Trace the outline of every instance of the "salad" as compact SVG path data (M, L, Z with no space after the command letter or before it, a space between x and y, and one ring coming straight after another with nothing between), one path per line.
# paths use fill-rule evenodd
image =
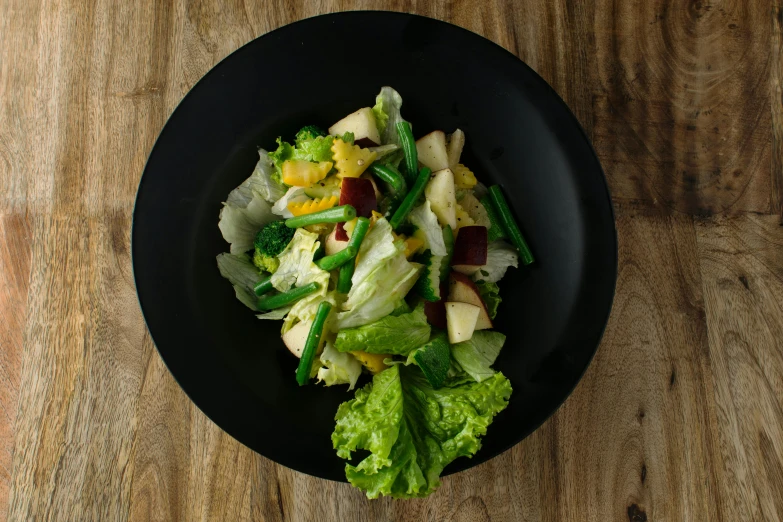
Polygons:
M233 286L237 298L263 320L282 320L281 335L285 346L299 361L295 377L300 386L315 382L354 390L363 372L371 374L373 379L338 407L332 441L338 456L349 461L359 449L370 455L345 467L347 480L373 498L383 495L399 498L425 497L439 487L442 469L459 456L473 457L494 417L506 407L513 388L506 376L491 368L507 338L492 327L501 301L498 284L509 268L534 262L499 186L485 187L460 160L466 136L459 128L448 135L439 129L414 140L411 124L401 116L402 98L396 90L384 86L372 106L359 109L325 130L313 125L302 128L290 143L278 137L276 151L259 150L260 158L251 176L229 194L220 213L219 227L231 250L216 257L219 271Z

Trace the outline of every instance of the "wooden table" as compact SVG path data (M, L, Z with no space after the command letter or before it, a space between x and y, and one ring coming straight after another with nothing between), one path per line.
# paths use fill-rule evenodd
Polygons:
M781 0L612 0L436 1L432 2L315 0L296 6L284 1L80 0L0 0L0 495L0 512L10 520L429 521L783 521L783 48ZM413 11L464 26L511 50L541 74L570 105L593 141L609 179L617 213L620 267L615 305L601 349L575 393L545 425L511 451L469 471L447 478L438 493L420 502L369 501L346 485L318 480L273 464L228 437L189 402L162 364L147 333L134 293L129 247L132 205L145 159L168 116L193 84L227 54L259 35L297 19L331 11L361 8Z

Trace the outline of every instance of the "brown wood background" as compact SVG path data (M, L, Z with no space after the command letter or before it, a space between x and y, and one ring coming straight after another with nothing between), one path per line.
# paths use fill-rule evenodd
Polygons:
M7 520L428 521L783 521L783 11L780 0L561 0L313 1L87 0L0 0L0 513ZM501 457L445 480L440 491L422 502L369 501L348 486L314 479L278 466L244 448L207 420L187 399L162 364L148 336L134 295L128 239L133 201L146 156L168 115L191 86L223 57L255 37L297 19L331 11L368 8L410 11L449 21L482 34L525 60L563 96L592 138L609 179L615 203L620 244L620 269L615 307L600 352L572 397L540 430Z

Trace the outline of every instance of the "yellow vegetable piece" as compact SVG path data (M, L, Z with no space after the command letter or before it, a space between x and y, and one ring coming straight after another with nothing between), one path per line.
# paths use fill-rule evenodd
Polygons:
M326 178L333 165L332 162L323 162L315 163L304 160L286 160L282 166L283 182L289 186L308 187Z
M409 259L425 244L421 239L414 237L409 238L405 239L405 244L404 255Z
M333 153L333 159L335 163L335 167L338 171L337 176L341 179L345 177L351 177L358 178L369 166L375 159L377 155L376 153L358 146L349 144L338 138L335 138L331 149Z
M457 229L467 226L472 226L476 224L472 217L468 214L460 204L456 204L456 213Z
M335 195L327 198L319 198L302 202L290 202L287 206L288 210L295 216L300 216L331 208L337 205L339 200Z
M373 354L362 351L352 351L351 353L358 359L360 363L368 369L371 373L375 374L379 373L388 368L388 366L384 363L384 359L392 357L388 354Z
M472 189L477 183L477 179L472 171L463 164L458 164L452 169L455 187L459 189Z

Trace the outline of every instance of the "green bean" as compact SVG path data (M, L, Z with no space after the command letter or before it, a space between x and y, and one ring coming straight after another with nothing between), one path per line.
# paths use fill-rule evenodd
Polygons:
M409 122L402 121L395 124L404 154L407 173L411 181L418 171L418 158L416 145Z
M370 166L369 170L379 179L390 186L394 196L406 193L407 185L405 180L401 173L396 168L391 165L386 165L375 163Z
M356 264L355 259L343 264L340 268L338 277L337 288L336 286L337 291L346 294L349 292L352 286L352 278Z
M519 252L523 265L528 265L534 262L534 257L521 232L514 218L502 192L499 186L495 185L488 189L489 197L500 220L502 227L512 242Z
M265 297L259 300L258 305L259 310L265 311L283 307L292 303L320 289L321 285L315 282L310 283L290 290L286 292L280 293L273 296Z
M255 294L259 296L264 294L273 289L271 281L272 276L270 275L265 278L255 285L254 290Z
M296 380L300 386L307 384L309 380L313 362L319 345L321 340L325 322L331 310L331 304L327 301L322 301L319 305L314 319L309 331L296 373Z
M357 254L361 244L369 229L370 223L369 219L365 217L360 217L357 221L348 243L348 247L352 246L356 248Z
M393 215L390 221L390 225L395 229L400 226L419 198L422 194L430 178L431 170L424 166L420 171L413 186Z
M310 225L325 223L333 223L349 221L356 217L356 211L354 207L350 205L343 205L328 209L287 219L284 224L289 228L298 228Z
M455 239L451 226L447 224L443 229L443 237L447 253L442 262L441 267L440 278L441 282L445 282L448 278L450 271L451 259L454 252L454 243Z
M329 271L339 267L348 261L354 258L358 252L357 248L349 244L342 250L332 255L326 256L315 262L317 266L323 270Z

